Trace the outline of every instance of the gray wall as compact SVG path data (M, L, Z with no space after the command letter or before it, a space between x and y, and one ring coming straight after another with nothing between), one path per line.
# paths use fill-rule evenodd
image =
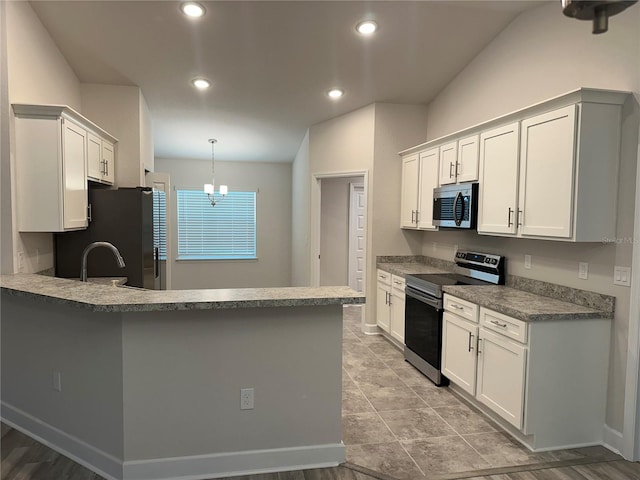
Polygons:
M320 244L320 286L349 285L348 271L349 267L349 226L350 204L350 183L363 183L363 177L354 177L325 178L321 180L321 221Z
M291 286L310 286L310 238L309 223L310 201L309 152L309 133L308 129L292 164L292 212L291 225L292 231L291 270Z
M230 190L257 190L257 260L243 260L177 261L177 234L174 237L172 273L172 289L267 287L289 286L291 281L291 220L292 216L291 171L291 164L275 163L224 162L216 161L216 184L227 184ZM188 187L202 189L204 184L210 182L211 172L211 163L207 160L171 159L155 158L155 170L170 174L172 188L177 189ZM172 212L173 228L177 232L176 197L174 193L172 201Z
M450 83L429 106L427 135L432 139L584 86L631 91L640 99L640 8L632 8L611 19L609 32L602 35L591 35L591 24L562 16L556 3L536 8L519 16ZM630 288L612 285L614 265L631 266L632 242L611 245L595 244L570 244L558 242L480 236L474 233L425 232L422 253L451 260L455 246L479 249L507 255L509 273L616 296L616 315L612 332L607 418L608 426L621 432L623 427L623 416ZM634 219L639 213L633 211L637 159L639 114L637 106L627 105L624 112L622 159L618 197L619 204L617 236L621 239L632 239ZM577 279L578 262L589 262L589 280ZM524 270L524 254L532 254L532 269Z
M121 323L119 314L89 312L3 294L1 343L2 404L17 409L50 427L56 428L118 459L122 459L124 454L123 431L123 395L122 378L123 360ZM53 389L53 372L61 372L62 388L59 393Z

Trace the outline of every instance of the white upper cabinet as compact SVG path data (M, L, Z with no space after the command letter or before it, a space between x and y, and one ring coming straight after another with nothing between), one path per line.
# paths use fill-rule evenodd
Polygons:
M419 154L415 153L402 159L402 186L401 209L401 228L416 228L417 224L419 181Z
M452 184L456 183L456 173L458 158L458 145L457 140L446 144L439 147L440 159L440 179L439 181L440 185Z
M82 229L88 227L88 189L87 182L90 156L99 154L103 159L110 153L113 160L113 143L104 151L101 140L114 138L67 106L14 104L15 124L16 186L16 209L18 230L22 232L61 232ZM102 137L93 136L94 131L99 131Z
M518 212L519 230L523 236L527 235L570 238L572 233L573 189L574 184L576 105L571 105L561 109L524 120L521 125L520 184L519 208Z
M115 177L114 173L115 149L114 143L95 134L89 130L88 135L87 174L88 180L112 185Z
M477 181L478 179L479 157L479 135L476 134L462 139L458 141L458 160L456 166L456 179L458 183Z
M516 234L516 215L518 187L518 166L519 124L516 122L508 125L503 126L484 132L480 136L480 157L478 227L478 233L501 234Z
M402 157L402 186L401 209L401 227L425 230L434 230L438 228L433 225L433 189L438 186L439 152L438 147L429 150L416 153Z

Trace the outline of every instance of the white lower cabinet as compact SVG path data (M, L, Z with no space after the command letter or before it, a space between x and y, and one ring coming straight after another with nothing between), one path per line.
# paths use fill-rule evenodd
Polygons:
M389 333L394 338L404 345L405 319L405 282L404 278L392 274L392 285L390 301L391 302L390 329Z
M560 318L526 322L452 296L446 293L444 297L442 371L454 388L521 442L533 450L568 448L577 445L594 445L602 443L605 421L609 350L610 320L605 318L591 318L568 320Z
M405 279L399 276L391 274L382 270L378 270L376 322L378 327L399 342L404 344L404 336L405 324L404 320L405 308Z
M493 333L484 328L480 328L478 344L477 383L476 398L514 426L520 430L523 425L523 407L526 359L527 350L524 345L519 344L501 335Z

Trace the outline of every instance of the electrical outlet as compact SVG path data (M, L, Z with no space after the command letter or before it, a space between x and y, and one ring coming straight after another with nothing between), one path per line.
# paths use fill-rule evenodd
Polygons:
M531 262L532 258L531 255L525 255L524 258L524 268L527 269L531 269Z
M62 391L61 378L61 372L53 372L53 379L52 386L54 391L60 392Z
M579 262L578 278L583 279L588 279L588 263L586 262Z
M24 268L24 253L22 252L18 252L18 272L23 272Z
M631 286L631 270L629 267L625 267L615 266L614 269L614 278L613 283L616 285L627 286Z
M240 409L243 410L254 409L254 388L242 388L240 394Z

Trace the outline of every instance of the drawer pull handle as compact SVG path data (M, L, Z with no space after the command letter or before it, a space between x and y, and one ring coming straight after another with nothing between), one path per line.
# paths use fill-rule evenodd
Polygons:
M450 304L450 306L459 310L464 310L464 307L457 304L452 304L454 303Z
M491 323L502 328L506 328L507 326L507 324L505 322L504 324L499 322L495 320L491 320L490 323Z
M468 352L471 352L473 350L472 341L472 340L474 336L470 331L469 333L469 339L468 348Z

